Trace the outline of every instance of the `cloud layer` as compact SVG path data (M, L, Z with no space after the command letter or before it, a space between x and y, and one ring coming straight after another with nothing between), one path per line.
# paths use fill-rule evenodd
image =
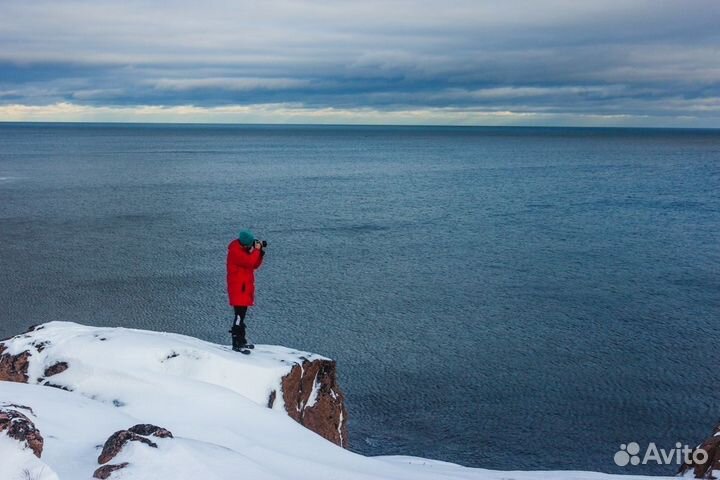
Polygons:
M0 120L215 121L227 122L626 125L720 127L720 3L714 0L504 1L295 1L159 0L95 1L3 0L0 9Z

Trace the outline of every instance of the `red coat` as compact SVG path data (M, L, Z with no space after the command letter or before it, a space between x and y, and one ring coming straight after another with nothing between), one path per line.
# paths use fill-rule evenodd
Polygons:
M254 270L260 267L264 253L258 249L254 249L251 253L236 239L230 243L228 247L227 264L227 287L230 305L235 306L250 306L254 305L254 294L255 290L254 277Z

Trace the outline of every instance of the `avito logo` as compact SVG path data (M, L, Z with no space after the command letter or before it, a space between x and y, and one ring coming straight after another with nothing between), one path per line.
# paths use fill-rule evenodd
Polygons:
M665 465L691 463L698 465L703 464L708 461L709 455L704 449L698 448L694 449L679 442L676 443L674 448L667 450L658 448L654 442L649 443L643 455L640 455L641 451L640 445L636 442L629 443L620 445L620 449L615 453L614 458L616 465L621 466L634 465L632 466L651 464Z

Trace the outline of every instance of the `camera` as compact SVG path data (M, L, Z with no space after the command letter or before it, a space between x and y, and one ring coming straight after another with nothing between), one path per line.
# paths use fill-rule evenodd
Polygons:
M268 244L266 240L255 240L256 247L258 243L259 245L260 243L261 248L266 248Z

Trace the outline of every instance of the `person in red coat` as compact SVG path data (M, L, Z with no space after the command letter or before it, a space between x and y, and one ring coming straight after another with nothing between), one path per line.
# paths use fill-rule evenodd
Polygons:
M234 316L233 325L230 331L232 335L232 350L250 352L244 349L255 347L247 343L245 318L249 307L254 305L255 289L254 272L262 263L265 252L263 243L256 239L249 230L244 230L239 233L238 238L234 240L228 245L227 264L227 288L230 304L234 310Z

